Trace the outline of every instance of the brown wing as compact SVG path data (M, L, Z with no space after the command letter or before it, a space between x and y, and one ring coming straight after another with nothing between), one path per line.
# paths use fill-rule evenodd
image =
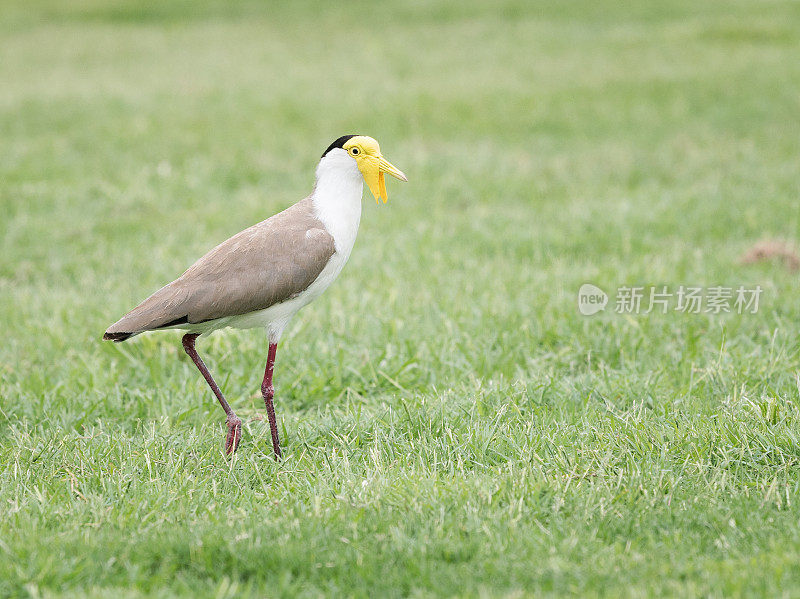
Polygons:
M187 270L181 277L157 291L106 331L104 339L121 340L143 331L181 324L190 324L262 310L299 294L317 278L335 251L334 240L314 214L311 199L307 198L280 213L237 234L210 251Z

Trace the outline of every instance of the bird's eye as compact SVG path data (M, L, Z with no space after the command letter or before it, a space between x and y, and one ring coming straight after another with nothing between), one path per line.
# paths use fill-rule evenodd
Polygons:
M355 156L359 154L360 152L358 148L357 147L353 147L350 151L353 156Z

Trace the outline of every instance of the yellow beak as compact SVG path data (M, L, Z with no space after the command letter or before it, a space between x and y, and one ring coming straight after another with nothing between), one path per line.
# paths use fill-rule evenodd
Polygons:
M382 155L366 157L361 165L361 169L364 179L377 202L382 199L385 204L388 199L385 182L384 173L387 173L402 181L408 181L404 173L385 159Z

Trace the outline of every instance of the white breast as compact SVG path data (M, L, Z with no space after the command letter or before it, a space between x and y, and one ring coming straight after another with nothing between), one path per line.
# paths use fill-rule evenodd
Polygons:
M354 159L341 149L333 149L321 160L317 169L317 181L312 197L316 215L334 239L337 253L343 255L346 262L354 243L360 222L363 179Z
M341 149L333 149L320 162L317 169L317 181L312 197L315 213L334 240L336 251L315 281L298 296L260 311L230 318L220 325L238 328L249 328L266 327L271 343L277 342L290 319L303 307L318 297L338 276L350 256L357 234L360 221L363 179L354 159Z

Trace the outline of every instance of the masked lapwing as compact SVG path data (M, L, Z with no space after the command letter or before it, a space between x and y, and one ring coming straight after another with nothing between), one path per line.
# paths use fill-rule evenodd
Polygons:
M235 453L241 439L241 421L225 398L195 348L196 338L222 328L265 328L269 345L265 371L261 390L266 407L276 460L281 453L273 402L274 391L272 381L277 345L286 326L297 312L320 295L339 275L353 248L361 217L362 181L366 183L376 200L387 201L384 173L406 182L406 176L382 156L378 142L368 136L346 135L333 142L325 151L316 169L316 183L310 195L287 209L237 234L208 252L177 279L157 291L107 329L102 339L120 342L146 331L180 329L187 331L182 340L183 347L207 382L226 414L226 453Z

